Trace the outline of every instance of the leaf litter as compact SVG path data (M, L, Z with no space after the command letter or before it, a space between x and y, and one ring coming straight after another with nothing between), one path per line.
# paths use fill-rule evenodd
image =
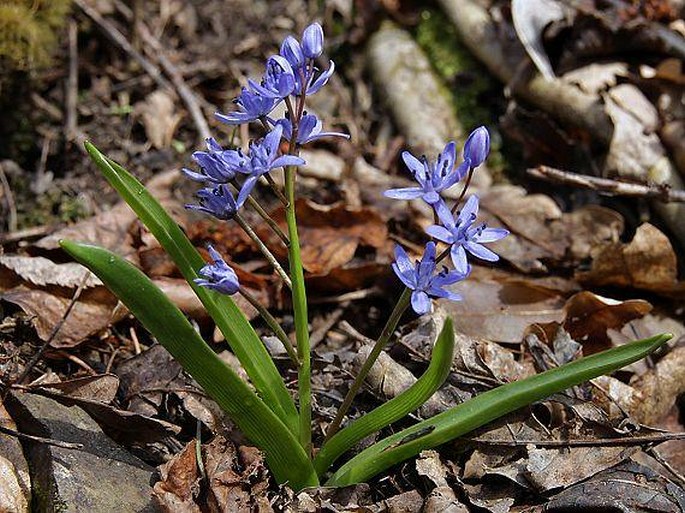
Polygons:
M83 408L113 437L161 466L154 497L165 511L474 511L562 511L566 508L593 508L608 496L629 511L653 510L676 511L683 508L682 484L645 449L626 440L657 431L633 428L636 422L683 432L677 400L684 392L682 341L674 341L668 353L530 407L436 451L428 451L374 483L341 490L311 490L297 494L275 487L260 457L160 347L142 333L94 278L88 278L81 297L54 339L51 361L61 378L38 380L28 387L31 392ZM507 227L513 235L493 245L504 261L498 268L475 265L471 281L458 290L466 299L460 303L437 303L433 315L405 324L399 340L383 354L353 417L409 387L425 366L442 317L453 317L457 329L455 362L446 386L413 416L424 418L488 389L630 340L669 330L682 336L682 284L678 275L679 246L671 241L673 226L644 215L643 202L629 205L597 198L498 183L485 176L478 185L484 216L489 225ZM387 106L372 105L372 115L357 121L378 131L355 155L346 147L316 149L317 157L334 156L307 180L316 202L298 203L308 287L329 300L365 335L375 335L394 290L389 286L390 236L418 243L416 227L431 223L430 219L410 219L416 209L387 204L369 193L402 181L406 175L392 163L373 168L393 152L387 134L408 140L412 149L430 147L442 125L460 128L445 106L440 125L407 122L411 96L377 86L373 93L397 98ZM62 236L99 244L123 254L156 280L206 336L213 328L189 287L124 204L0 255L0 292L5 305L23 310L39 339L47 340L82 280L81 268L65 262L56 245ZM625 65L612 66L597 85L588 83L596 74L576 75L574 84L599 101L616 129L599 167L643 182L668 163L657 131L663 115L637 87L622 82L634 79ZM288 323L287 306L279 282L250 240L230 227L212 225L185 215L175 183L177 172L158 173L149 186L200 248L208 241L231 250L239 276ZM167 162L176 138L186 138L188 118L173 97L149 87L132 103L144 132L127 150L140 167ZM339 395L364 350L361 342L334 323L327 328L316 350L314 381L322 420L336 405ZM594 7L571 14L621 41L659 17L653 12L601 12ZM551 120L540 102L535 113L572 147L590 153L589 134ZM212 7L192 7L166 20L179 28L172 45L193 35L191 18L205 15ZM395 37L410 52L421 51L400 26L378 30L373 45ZM655 448L663 458L682 473L682 441L672 440ZM556 21L536 35L546 47L569 19ZM201 87L215 102L223 92L209 90L217 72L201 70ZM86 108L103 109L102 98L113 101L103 81ZM402 19L404 8L384 1L385 13L366 12L377 21L389 13ZM96 375L64 366L65 354L79 357ZM564 43L561 60L568 63L583 53ZM374 24L342 16L369 37ZM20 322L5 318L0 329L4 341ZM313 324L321 324L331 310L315 306ZM427 63L419 72L443 95ZM343 108L345 98L336 94L321 103ZM501 5L493 6L501 24L511 23ZM148 115L154 103L165 105L160 118ZM351 301L344 296L360 289L374 291ZM222 344L216 346L226 361L236 364ZM196 41L186 51L202 54L204 46ZM359 71L351 71L348 81L361 81ZM574 446L573 441L595 441L596 445ZM613 439L626 439L625 445L601 443ZM393 115L400 133L386 119L388 112ZM546 155L541 138L535 155ZM558 77L557 61L547 63ZM394 84L381 75L376 84ZM242 60L250 45L235 53ZM124 73L110 62L109 72ZM380 64L370 71L385 74ZM575 33L576 45L586 37ZM469 70L457 74L467 81Z

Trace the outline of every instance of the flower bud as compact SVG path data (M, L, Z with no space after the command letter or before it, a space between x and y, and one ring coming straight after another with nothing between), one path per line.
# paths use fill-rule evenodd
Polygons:
M324 36L322 28L318 23L313 23L304 30L302 40L302 49L303 53L306 58L313 59L321 55L323 50L323 44Z
M304 64L304 57L302 49L299 42L293 36L287 36L283 42L280 49L280 55L288 61L292 68L298 68Z
M463 153L463 157L470 160L472 168L476 168L484 162L488 155L490 150L490 136L488 130L483 126L481 126L472 131L464 144Z

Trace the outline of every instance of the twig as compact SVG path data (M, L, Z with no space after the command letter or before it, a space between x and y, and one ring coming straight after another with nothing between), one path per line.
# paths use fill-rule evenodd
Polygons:
M380 289L376 287L369 287L371 288L362 289L338 295L334 296L326 296L313 298L308 302L311 304L344 303L350 301L362 300L363 299L380 294Z
M325 318L322 326L313 331L310 337L310 344L312 348L316 347L324 338L328 332L338 321L344 312L347 304L342 305L344 306L338 308Z
M0 233L0 243L4 243L11 242L38 237L42 237L53 230L52 226L45 225L14 231L9 230L8 233ZM2 176L0 173L0 181L2 181ZM0 172L2 169L0 165Z
M113 25L101 16L97 10L87 4L85 0L74 0L74 4L78 6L103 32L111 40L133 59L138 62L145 72L161 87L167 89L173 89L171 83L165 79L161 70L133 47L122 33Z
M16 381L16 384L22 384L22 383L40 359L63 325L77 302L84 288L91 273L87 270L81 280L74 294L61 318L54 326L47 339L38 351L27 364L22 373Z
M66 442L49 438L31 435L19 432L3 426L0 426L0 432L14 437L48 445L64 448L78 450L83 448L83 444L77 443Z
M78 27L76 21L72 19L69 23L68 31L69 53L69 70L66 85L65 97L66 119L65 128L67 141L73 141L77 136L78 117L77 109L78 87Z
M546 440L518 439L514 440L490 439L478 437L463 437L462 439L466 441L489 445L513 447L532 445L544 447L568 447L591 446L619 446L644 445L664 442L674 440L685 440L685 432L667 432L641 436L628 436L612 438L583 439L569 440Z
M201 108L197 96L187 85L180 70L169 60L160 41L152 33L142 19L139 12L134 12L121 2L115 2L116 7L127 20L132 22L134 27L134 39L139 36L144 44L143 49L150 59L155 60L169 77L177 94L185 104L202 139L207 139L212 135ZM134 10L142 5L142 1L134 4Z
M655 185L646 185L583 175L546 166L540 166L536 168L528 168L527 173L531 176L543 180L560 183L597 191L603 194L621 196L641 197L655 199L665 202L685 202L685 191L671 189L667 184Z
M202 139L206 139L211 137L211 132L195 94L187 85L182 74L174 64L169 60L164 51L160 42L151 33L146 25L141 21L138 25L138 29L144 43L150 47L154 53L154 56L171 80L179 96L185 104Z
M0 183L4 191L4 196L6 200L7 206L9 212L8 215L7 228L10 233L16 232L17 228L17 214L16 205L12 191L3 168L2 163L0 163ZM1 237L4 241L5 236Z
M655 459L665 468L680 482L681 486L685 486L685 477L664 458L658 451L656 447L652 447L646 451Z

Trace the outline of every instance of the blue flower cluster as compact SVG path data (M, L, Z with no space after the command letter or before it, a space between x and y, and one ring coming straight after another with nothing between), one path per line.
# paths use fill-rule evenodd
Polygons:
M321 72L314 61L323 54L324 35L322 28L317 22L304 29L301 42L289 35L283 42L279 54L268 57L263 78L258 82L250 79L234 102L238 110L227 114L215 113L216 119L230 125L236 125L259 121L266 132L263 138L251 143L247 152L237 149L225 149L213 138L206 139L207 151L197 151L191 156L201 171L186 169L182 170L187 177L204 185L197 193L198 204L188 204L186 208L209 214L221 220L232 219L248 198L260 178L276 168L305 165L305 161L295 154L281 153L281 142L283 138L291 149L325 137L336 136L348 138L347 134L323 131L322 123L316 116L304 110L306 97L319 91L328 81L335 69L334 63L330 61L328 70ZM231 270L211 247L209 251L217 264L213 267L205 267L201 272L206 279L198 280L199 284L228 293L238 291L236 274L228 275L226 269ZM269 116L281 102L286 102L288 109L285 118L275 120ZM232 191L232 186L237 190L237 198Z
M469 197L461 211L457 212L456 219L440 193L459 182L485 161L490 150L490 137L486 127L479 127L470 134L463 148L463 162L456 166L456 145L453 141L448 143L433 165L424 157L420 160L405 150L402 156L405 163L420 186L388 190L384 193L386 197L405 200L420 198L433 207L440 223L429 226L425 231L433 238L450 245L450 254L454 267L453 272L444 268L436 274L435 242L429 242L420 261L412 264L405 251L398 245L395 250L396 260L392 268L405 286L412 290L411 301L412 307L416 313L423 314L432 310L429 296L454 300L461 300L458 295L443 288L448 285L461 281L469 275L471 267L467 259L467 253L486 261L497 261L500 257L482 244L500 240L510 233L505 229L487 227L484 223L476 224L479 199L474 195Z

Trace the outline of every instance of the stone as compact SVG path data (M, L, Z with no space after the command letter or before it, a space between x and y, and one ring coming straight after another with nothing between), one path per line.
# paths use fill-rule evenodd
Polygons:
M28 434L81 445L80 450L32 442L24 444L32 480L33 510L38 511L68 513L74 512L109 513L113 511L140 512L154 512L150 484L153 468L131 454L105 435L95 421L79 406L66 407L48 398L33 394L16 392L8 397L7 406L20 431Z

